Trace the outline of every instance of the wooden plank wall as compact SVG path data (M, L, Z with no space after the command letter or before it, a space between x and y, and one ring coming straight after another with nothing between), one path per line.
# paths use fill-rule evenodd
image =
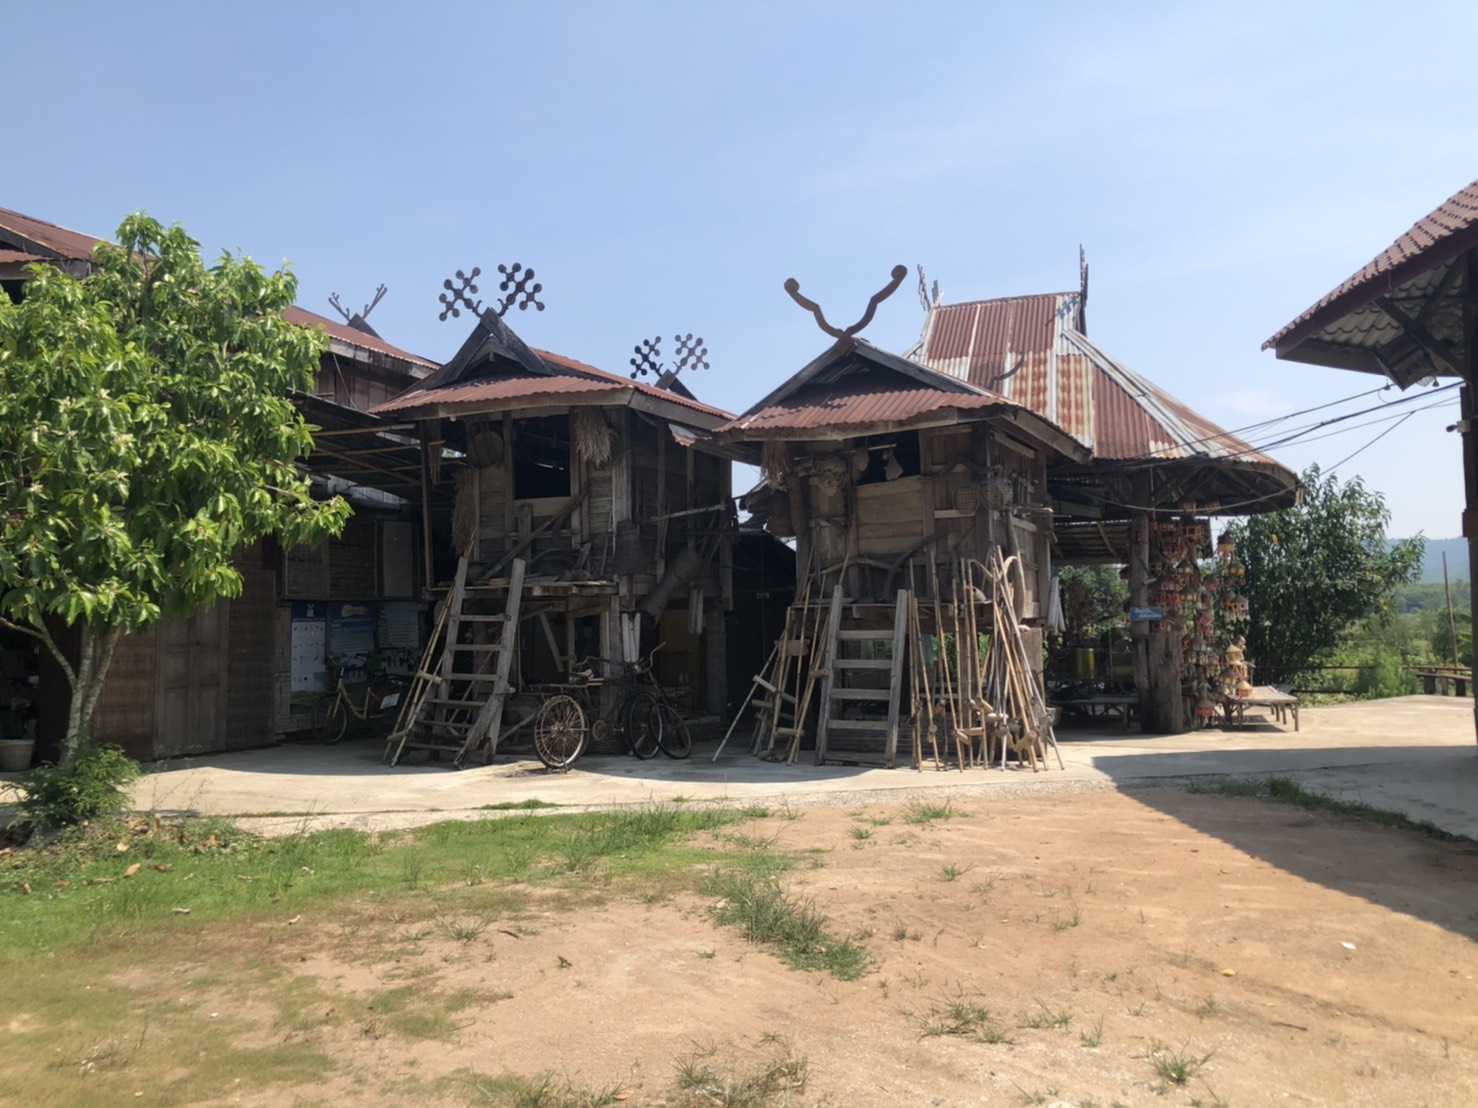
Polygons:
M276 574L269 570L245 568L242 595L229 601L224 749L238 749L269 744L274 729L275 685L273 660L276 652Z
M879 558L894 557L916 546L926 535L926 516L933 513L933 479L920 475L856 487L856 510L855 521L858 551L862 556Z
M97 742L121 746L131 757L142 760L153 759L157 689L157 638L155 626L141 633L123 636L117 645L94 714L94 737Z

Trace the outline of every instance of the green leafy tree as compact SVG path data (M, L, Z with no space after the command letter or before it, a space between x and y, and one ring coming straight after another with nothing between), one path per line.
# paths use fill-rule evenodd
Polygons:
M1389 611L1394 590L1419 575L1425 540L1419 537L1387 543L1385 531L1390 519L1382 497L1364 486L1358 477L1342 484L1332 475L1324 476L1316 464L1302 474L1303 501L1293 508L1250 518L1233 526L1238 556L1246 567L1246 592L1252 609L1247 648L1261 681L1285 681L1336 646L1343 632L1364 619L1382 617Z
M267 534L288 543L317 542L341 530L350 510L343 500L316 502L295 463L312 448L310 430L289 400L290 390L310 390L326 337L284 321L283 310L295 300L296 279L286 270L269 274L249 259L227 255L209 269L186 231L137 214L122 222L117 243L97 247L90 276L80 281L50 266L36 265L19 305L0 295L0 595L0 623L38 638L56 659L71 685L70 715L60 763L68 766L90 730L93 711L119 637L240 592L243 580L232 564L233 552ZM80 645L74 662L51 633L56 623L77 627Z

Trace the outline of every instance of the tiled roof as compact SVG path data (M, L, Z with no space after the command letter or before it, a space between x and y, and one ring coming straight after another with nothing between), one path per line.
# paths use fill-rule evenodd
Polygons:
M1277 347L1281 356L1285 350L1322 331L1337 329L1341 319L1382 295L1394 296L1408 283L1449 262L1478 243L1478 180L1463 188L1415 224L1375 258L1266 341L1262 349ZM1367 329L1344 327L1346 339L1355 338ZM1337 337L1336 333L1320 336L1329 340Z

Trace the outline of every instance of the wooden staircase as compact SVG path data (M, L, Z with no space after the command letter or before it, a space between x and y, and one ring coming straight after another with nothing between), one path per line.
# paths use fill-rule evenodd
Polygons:
M502 585L467 586L467 563L465 556L461 561L437 628L431 637L399 720L387 743L386 760L393 767L408 750L425 750L437 757L450 753L453 766L463 769L476 749L484 748L484 762L491 762L501 733L505 699L514 690L508 681L515 652L526 562L517 558L511 565L504 598Z
M825 634L826 652L820 671L820 698L815 763L840 762L880 765L891 769L896 764L905 669L909 650L912 598L908 590L898 590L895 605L847 605L838 589L833 592ZM908 759L918 767L911 743Z

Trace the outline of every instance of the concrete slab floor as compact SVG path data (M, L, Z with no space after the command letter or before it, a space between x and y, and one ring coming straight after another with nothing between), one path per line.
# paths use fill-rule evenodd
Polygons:
M1190 778L1294 776L1309 788L1400 812L1478 840L1478 760L1472 700L1428 695L1303 710L1300 731L1264 723L1231 732L1216 730L1164 737L1069 722L1058 730L1064 767L1036 773L1019 769L924 770L773 764L749 756L743 740L733 741L716 762L711 759L718 742L698 743L690 760L585 757L565 774L550 774L530 755L500 756L495 764L455 771L443 763L412 762L389 769L381 763L382 742L352 738L336 746L292 744L261 750L174 760L150 766L134 795L140 808L251 817L252 825L268 833L332 826L385 828L488 815L487 807L534 799L575 809L666 802L815 806L1000 797L1042 792L1178 783Z

